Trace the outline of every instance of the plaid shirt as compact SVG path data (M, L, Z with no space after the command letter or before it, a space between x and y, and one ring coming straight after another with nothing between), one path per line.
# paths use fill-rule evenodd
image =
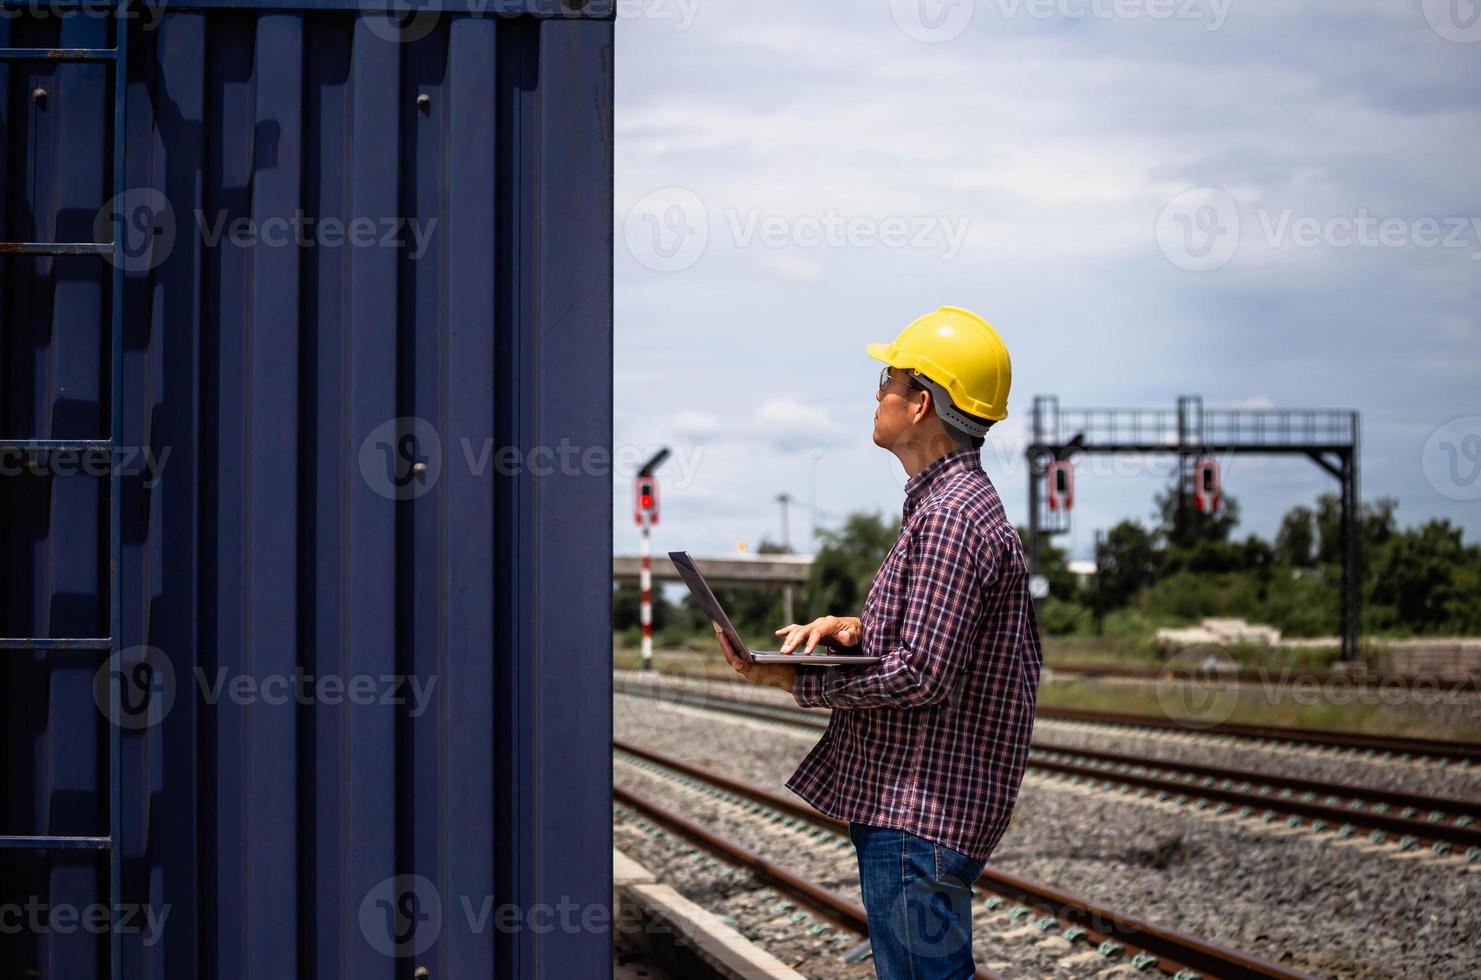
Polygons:
M934 461L907 482L901 533L874 580L861 614L863 650L885 659L868 667L797 670L792 694L800 706L833 708L826 732L786 784L821 812L844 820L903 830L986 861L1007 827L1025 769L1042 657L1021 543L980 463L980 450L967 447Z

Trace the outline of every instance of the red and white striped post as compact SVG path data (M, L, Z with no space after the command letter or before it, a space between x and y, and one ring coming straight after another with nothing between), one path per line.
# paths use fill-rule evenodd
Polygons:
M658 499L656 478L650 473L641 472L634 482L634 520L641 527L640 599L640 620L642 629L641 668L645 670L652 668L652 644L651 557L650 529L658 520ZM655 458L660 461L665 453Z
M641 652L641 665L644 670L652 668L652 614L651 591L651 551L649 526L642 527L641 542L640 586L641 592L640 620L642 629Z

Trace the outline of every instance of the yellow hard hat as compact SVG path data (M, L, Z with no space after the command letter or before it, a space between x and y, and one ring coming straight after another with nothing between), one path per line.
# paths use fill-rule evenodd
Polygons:
M943 307L914 320L889 344L871 343L866 349L869 356L901 370L913 370L945 390L955 408L971 416L994 421L1005 419L1011 380L1011 364L1006 346L994 328L978 315L958 307Z

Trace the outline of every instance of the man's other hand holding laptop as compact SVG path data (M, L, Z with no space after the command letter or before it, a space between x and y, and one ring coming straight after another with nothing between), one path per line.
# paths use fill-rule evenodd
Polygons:
M862 634L861 621L855 617L823 616L807 624L790 624L775 631L775 635L785 637L778 652L792 654L801 647L803 653L810 654L821 641L830 646L852 647L858 645ZM720 627L715 625L717 639L727 660L736 671L751 682L775 687L791 693L796 667L771 663L747 663L730 644Z

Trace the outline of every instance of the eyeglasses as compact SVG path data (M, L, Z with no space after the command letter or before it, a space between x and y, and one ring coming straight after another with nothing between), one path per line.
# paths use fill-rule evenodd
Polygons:
M900 380L905 382L908 389L913 390L923 387L915 378L913 372L897 378L890 374L890 365L885 365L881 370L878 382L878 390L883 392L892 380Z

